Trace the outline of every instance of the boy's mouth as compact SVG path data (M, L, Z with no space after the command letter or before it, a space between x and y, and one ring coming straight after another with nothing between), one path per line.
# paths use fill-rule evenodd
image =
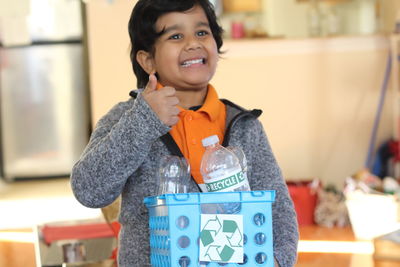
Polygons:
M201 59L194 59L185 61L182 63L181 64L182 67L189 67L196 64L205 64L206 60L203 58L199 58Z

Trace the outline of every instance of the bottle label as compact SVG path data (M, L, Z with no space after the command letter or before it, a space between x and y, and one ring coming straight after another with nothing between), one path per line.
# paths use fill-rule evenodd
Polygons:
M231 171L227 173L223 176L216 177L211 173L210 176L215 178L205 181L206 188L208 192L216 192L233 191L238 188L246 184L247 184L247 182L246 178L241 169L242 168L236 168Z

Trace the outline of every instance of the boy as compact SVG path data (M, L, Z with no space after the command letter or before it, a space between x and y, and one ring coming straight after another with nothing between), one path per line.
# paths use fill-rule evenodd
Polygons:
M273 206L274 252L276 266L293 266L295 262L298 237L296 217L285 183L270 148L262 126L257 119L261 112L257 110L247 111L225 100L219 100L216 91L209 83L215 72L222 42L222 30L218 24L213 9L208 0L139 0L132 12L129 24L129 32L132 45L131 58L139 89L144 87L131 95L136 97L118 104L98 122L87 147L73 169L71 177L72 188L77 199L85 206L97 208L109 205L120 195L122 196L121 211L119 219L121 226L118 262L120 267L150 266L149 253L148 213L142 199L157 193L157 180L156 176L158 160L164 155L171 154L182 155L190 161L192 178L188 192L198 192L203 183L199 170L201 158L204 151L200 140L216 133L225 146L229 145L241 147L248 158L248 178L252 190L276 190L276 201Z

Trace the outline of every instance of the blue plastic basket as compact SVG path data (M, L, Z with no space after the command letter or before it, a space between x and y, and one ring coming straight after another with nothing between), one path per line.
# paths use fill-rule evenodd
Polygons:
M145 198L144 202L149 210L150 244L151 250L151 263L153 267L180 267L205 266L209 267L228 266L253 266L274 267L273 255L272 204L275 199L275 191L252 191L250 192L225 192L203 193L171 194ZM227 203L241 203L241 208L238 214L243 215L244 249L244 263L235 263L199 262L199 241L201 222L201 208L205 204L218 204L223 205ZM263 237L261 243L259 236Z

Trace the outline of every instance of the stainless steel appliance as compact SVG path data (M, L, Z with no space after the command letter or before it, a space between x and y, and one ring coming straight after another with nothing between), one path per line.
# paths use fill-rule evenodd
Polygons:
M79 0L32 0L29 20L30 37L32 41L31 45L12 47L0 47L0 57L2 63L0 67L0 105L2 177L7 180L12 180L22 178L38 178L62 176L69 175L74 162L78 159L87 143L90 129L89 102L89 92L84 61L84 51L82 43L82 32L80 6ZM70 28L67 32L64 27L68 24Z

